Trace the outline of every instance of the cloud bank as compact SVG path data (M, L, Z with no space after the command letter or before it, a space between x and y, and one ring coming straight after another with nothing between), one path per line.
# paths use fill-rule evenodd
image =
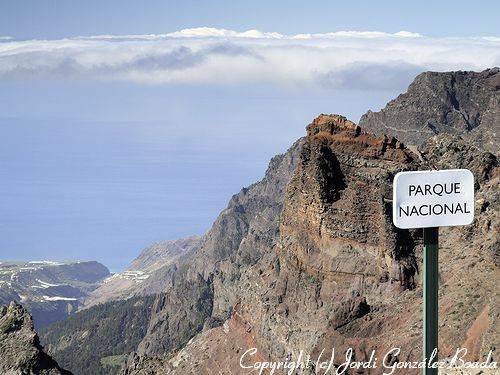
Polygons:
M426 70L479 70L500 65L500 37L432 38L403 30L397 33L346 31L318 34L287 35L250 30L243 32L211 28L193 28L166 34L136 35L104 35L53 40L28 40L22 41L0 38L0 80L15 80L58 79L67 80L124 81L154 85L233 85L266 84L284 86L314 86L332 88L357 88L362 89L399 87L418 72Z

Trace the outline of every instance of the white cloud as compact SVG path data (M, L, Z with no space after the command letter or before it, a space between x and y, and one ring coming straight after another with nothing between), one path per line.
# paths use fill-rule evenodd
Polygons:
M225 37L248 38L283 38L283 35L275 32L268 33L255 30L250 30L243 32L237 32L232 30L212 28L208 27L202 27L196 28L184 29L180 31L167 34L165 36L172 37Z
M0 79L77 79L109 81L131 81L144 84L190 84L241 85L253 84L292 85L316 85L325 87L382 88L399 86L421 70L480 70L500 64L500 37L432 38L406 31L401 31L393 34L375 31L340 31L331 33L288 35L250 30L243 32L212 28L194 28L166 34L136 35L105 35L54 40L29 40L25 41L5 40L0 43Z

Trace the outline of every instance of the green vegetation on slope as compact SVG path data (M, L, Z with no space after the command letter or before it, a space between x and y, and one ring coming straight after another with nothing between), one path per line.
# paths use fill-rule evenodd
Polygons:
M109 369L110 372L116 371L116 370L120 369L123 364L126 363L127 358L127 354L123 354L119 355L112 356L106 357L104 357L100 359L101 364L105 369Z
M149 321L150 311L153 301L153 297L135 297L130 299L110 302L94 306L86 310L80 311L66 320L58 322L42 329L40 333L42 344L46 346L52 355L62 367L72 371L75 375L82 374L88 375L99 374L115 374L119 368L120 362L124 360L126 355L134 350L145 335Z

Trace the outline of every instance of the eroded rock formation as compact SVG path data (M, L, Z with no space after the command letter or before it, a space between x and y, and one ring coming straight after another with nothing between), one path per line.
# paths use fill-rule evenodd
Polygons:
M44 375L71 374L69 372L62 369L58 366L57 362L46 353L40 344L38 336L34 330L32 318L25 308L16 302L12 302L7 306L0 307L0 373L10 375L31 375L29 374Z

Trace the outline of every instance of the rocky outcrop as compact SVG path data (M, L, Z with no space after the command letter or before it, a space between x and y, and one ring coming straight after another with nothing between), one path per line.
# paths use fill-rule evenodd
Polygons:
M417 270L414 255L418 239L406 231L397 230L390 221L392 182L394 176L398 171L416 169L420 164L418 157L393 138L373 136L364 132L356 125L343 117L321 115L308 126L308 137L301 150L300 161L286 193L280 228L280 259L312 275L337 279L352 279L352 286L363 282L363 288L368 288L371 283L390 279L399 282L404 289L414 288Z
M426 72L419 75L409 87L407 92L390 101L385 108L378 112L368 111L361 119L359 125L367 131L377 134L390 134L409 145L420 145L436 134L447 133L461 136L472 141L476 145L494 153L499 154L500 136L500 68L494 68L479 72Z
M12 302L7 306L0 307L0 373L10 375L38 374L45 375L70 374L70 372L64 370L59 367L56 361L51 358L43 349L39 342L38 336L34 330L32 319L27 310L16 302Z
M391 203L392 179L397 172L426 166L418 156L391 137L377 137L364 132L359 126L339 115L321 115L308 126L306 139L303 144L295 172L288 186L281 215L279 240L272 254L259 265L260 269L248 273L248 282L242 289L257 284L244 294L238 309L240 315L244 316L255 335L254 340L265 355L275 358L291 358L303 349L311 353L331 350L333 344L339 351L350 346L357 347L363 340L365 346L376 343L352 337L364 331L363 336L367 337L380 335L388 322L382 318L375 320L382 310L391 308L402 295L414 295L420 279L418 254L421 238L419 232L398 230L391 223ZM362 350L355 355L363 359ZM390 342L402 343L393 338Z

